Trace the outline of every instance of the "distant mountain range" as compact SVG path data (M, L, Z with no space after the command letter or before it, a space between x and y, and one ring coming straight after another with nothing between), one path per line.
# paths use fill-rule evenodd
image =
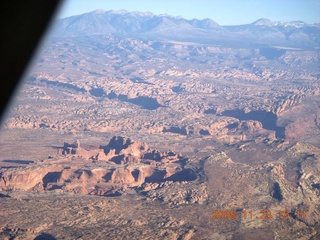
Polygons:
M118 11L111 11L97 10L92 12L57 20L56 21L53 28L52 36L57 37L69 37L99 35L124 35L127 37L135 37L147 39L160 39L184 41L221 45L227 45L239 47L239 45L246 47L253 45L264 46L272 46L311 49L317 49L320 45L320 28L319 24L308 24L302 21L284 22L273 22L268 19L262 18L250 24L233 26L221 26L211 19L206 19L200 20L196 19L188 20L181 17L177 17L166 15L156 15L149 12L145 13L141 12L129 12L124 10Z

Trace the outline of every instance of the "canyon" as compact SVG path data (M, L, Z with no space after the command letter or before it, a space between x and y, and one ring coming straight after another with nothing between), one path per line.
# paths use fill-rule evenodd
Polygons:
M250 24L235 26L222 26L209 19L199 20L137 12L97 10L93 12L56 21L9 109L0 131L0 239L233 239L318 239L320 226L320 144L319 25L300 22L283 23L260 19ZM225 212L237 212L237 218L231 219L225 214L214 220L214 210ZM260 214L265 210L269 215Z

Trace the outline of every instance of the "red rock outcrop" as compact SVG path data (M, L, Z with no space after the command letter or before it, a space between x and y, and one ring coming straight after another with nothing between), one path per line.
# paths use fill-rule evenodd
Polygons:
M65 192L81 194L110 195L120 194L121 190L130 187L136 187L146 182L161 182L169 180L179 181L181 179L189 179L193 178L193 174L192 170L185 171L184 167L179 160L186 159L181 155L171 151L160 152L159 150L149 148L146 143L119 136L112 138L107 146L102 146L98 149L88 150L83 149L78 140L71 144L65 142L59 151L62 154L55 159L51 158L38 164L34 163L23 168L10 168L0 171L0 191L14 190L16 189L25 190L46 191L57 190Z
M63 155L76 155L85 159L90 160L107 161L111 161L117 164L137 163L154 161L159 162L163 162L177 161L182 159L181 153L180 155L172 151L161 152L155 149L151 150L146 143L133 140L129 138L118 136L114 136L110 141L108 145L104 146L100 146L99 149L87 150L80 147L80 142L76 140L73 144L65 143L59 152Z

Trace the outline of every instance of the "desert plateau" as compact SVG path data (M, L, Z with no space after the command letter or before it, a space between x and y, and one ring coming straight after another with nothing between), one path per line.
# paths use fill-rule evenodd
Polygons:
M142 12L96 10L85 14L55 20L49 33L41 47L32 67L20 87L0 129L0 239L161 239L274 240L320 240L320 51L320 25L301 22L276 22L263 18L249 24L230 26L222 26L210 19L199 20Z

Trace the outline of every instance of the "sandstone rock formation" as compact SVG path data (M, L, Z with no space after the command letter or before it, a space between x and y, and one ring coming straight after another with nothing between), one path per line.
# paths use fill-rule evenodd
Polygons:
M102 146L98 149L88 150L83 149L78 140L71 144L65 142L58 152L63 156L57 156L59 160L49 159L40 165L34 164L21 169L5 169L1 171L0 186L0 190L9 191L9 190L52 191L54 190L72 193L102 195L108 195L120 194L128 187L137 187L146 182L185 181L196 180L196 175L192 170L183 168L187 158L172 151L161 152L158 150L153 150L148 147L146 143L135 141L129 138L118 136L111 139L108 145Z
M143 239L305 239L316 240L319 235L320 193L319 150L320 144L319 25L300 22L277 23L264 19L243 26L220 26L211 20L189 20L168 16L155 16L149 13L98 10L94 12L66 19L55 30L55 37L47 39L9 111L0 136L0 239L33 239L53 236L59 239ZM262 219L261 210L272 212L270 219ZM234 219L226 219L227 211L241 215ZM213 220L213 210L221 211L220 219ZM54 145L66 141L60 148Z
M80 143L77 139L73 144L65 143L59 152L60 153L65 156L72 155L78 156L82 158L95 161L111 161L117 164L138 163L142 162L152 164L156 164L156 162L166 163L167 162L173 162L178 161L183 159L182 155L171 151L160 152L159 150L155 149L153 150L148 147L146 143L132 140L132 139L119 136L115 136L110 140L109 144L105 146L101 146L97 149L90 150L88 151L80 147Z

